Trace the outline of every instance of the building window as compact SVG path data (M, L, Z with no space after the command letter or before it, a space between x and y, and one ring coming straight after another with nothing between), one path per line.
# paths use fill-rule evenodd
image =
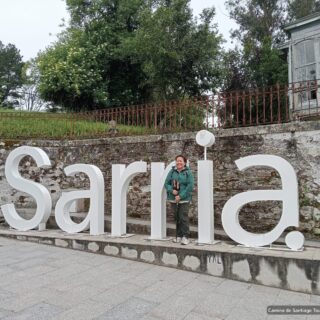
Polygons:
M317 90L316 86L317 72L317 66L316 57L315 42L313 38L309 40L305 40L295 44L294 49L294 81L298 83L295 85L297 94L296 99L298 104L297 108L306 108L310 107L310 104L313 104L317 98Z

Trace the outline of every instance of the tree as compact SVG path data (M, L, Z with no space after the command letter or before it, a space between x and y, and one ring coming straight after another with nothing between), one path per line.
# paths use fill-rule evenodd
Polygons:
M243 60L243 56L240 49L237 46L235 49L231 49L225 52L224 51L222 66L223 64L223 76L222 89L230 91L231 90L241 90L247 88L249 85L244 70L244 66L245 62Z
M304 1L298 0L288 0L288 8L289 20L296 20L316 12L320 12L320 1L318 0L302 0Z
M98 56L102 47L95 47L85 38L85 34L81 30L71 29L66 33L62 33L57 43L38 56L37 61L40 74L38 88L43 99L72 110L79 110L85 108L97 108L98 105L105 106L107 98L107 88L103 82L101 66L98 63Z
M282 29L286 21L286 1L284 0L227 0L226 3L231 18L235 20L239 26L239 29L233 31L231 36L243 43L251 39L256 44L261 44L267 36L273 38L273 43L278 43L282 41L284 35Z
M200 23L193 18L189 5L189 0L85 0L66 0L71 17L70 25L60 36L58 41L39 56L40 83L39 87L42 97L55 103L74 110L103 108L111 106L138 104L166 99L178 99L189 96L201 94L217 85L220 75L218 66L221 38L212 22L214 15L214 9L204 11Z
M22 70L23 66L22 57L19 51L13 44L8 44L6 47L0 40L0 107L5 105L10 106L11 102L7 99L10 97L16 97L16 93L15 91L22 83Z
M287 82L287 64L285 60L285 56L277 49L278 45L285 41L286 36L283 30L284 25L290 21L300 18L315 12L320 11L320 0L247 0L243 1L237 0L227 0L226 4L232 18L238 23L239 28L233 31L231 36L239 42L241 49L241 64L237 65L243 69L233 74L227 74L231 79L237 74L241 74L246 87L269 86L277 84L282 84ZM239 83L239 78L237 81L228 79L226 83L235 82Z
M43 101L40 97L40 94L38 89L39 75L39 71L35 60L33 59L24 64L22 73L23 77L23 84L17 92L17 99L19 104L19 108L23 110L32 111L40 111L47 110L51 108L51 103Z
M240 27L232 32L232 37L240 42L241 48L241 64L238 66L243 69L236 72L242 75L247 87L257 87L274 85L274 84L287 82L287 63L281 53L277 48L278 44L284 41L285 35L282 29L286 21L286 5L284 0L248 0L244 1L236 0L228 0L226 3L231 16L238 24Z
M182 0L168 1L163 0L157 2L153 11L145 10L141 24L141 28L137 31L137 35L133 42L133 50L141 62L143 71L147 76L146 82L152 90L152 95L154 100L163 100L194 96L200 95L207 91L217 87L221 79L220 56L222 38L218 34L216 27L212 22L215 15L214 8L204 10L201 15L200 20L200 24L194 21L191 10L189 6L189 1Z
M232 126L234 122L248 124L248 118L251 125L251 118L256 122L272 122L279 116L276 103L268 96L261 99L261 91L269 87L287 83L288 79L288 68L285 56L277 49L278 45L284 41L285 35L283 28L286 22L287 11L286 0L228 0L226 3L231 16L238 24L238 29L232 31L232 35L233 39L237 40L238 45L235 50L230 50L224 56L225 76L223 84L225 104L220 107L223 109L221 122L226 126L230 125ZM273 109L271 113L265 114L264 109L264 105L269 105ZM285 108L281 112L285 114ZM260 96L256 93L260 91ZM241 107L239 109L239 100Z

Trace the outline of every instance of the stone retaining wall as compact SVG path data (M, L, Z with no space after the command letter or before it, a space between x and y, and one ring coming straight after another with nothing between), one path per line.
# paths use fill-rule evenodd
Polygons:
M226 201L232 196L240 192L255 189L276 189L282 187L277 173L270 169L256 168L242 172L238 171L234 161L241 157L257 154L269 154L278 155L289 161L297 172L299 184L300 198L300 230L304 232L308 239L320 237L320 121L315 121L235 129L227 129L215 131L216 139L216 144L208 150L208 158L214 161L215 224L216 228L221 228L221 211ZM48 154L52 162L52 169L38 169L32 159L25 159L21 164L21 174L26 178L41 182L49 189L55 204L63 190L88 187L88 181L85 175L81 174L73 178L65 177L63 170L65 166L76 163L95 164L101 169L105 177L106 191L105 213L111 215L111 165L119 163L127 164L141 160L148 162L163 162L168 163L174 159L175 155L182 153L189 158L191 168L196 176L197 159L203 159L203 149L195 143L195 133L182 133L178 134L110 138L90 140L68 141L16 141L0 140L0 205L7 203L14 202L17 208L24 209L35 207L33 199L26 194L13 189L7 184L4 175L4 165L9 152L15 148L22 145L37 146L45 150ZM253 203L244 207L240 215L241 223L244 228L253 232L265 232L272 229L278 222L281 212L281 202ZM150 219L150 175L149 170L147 174L142 174L133 180L128 195L128 215L135 218ZM197 193L195 189L194 198L190 212L191 224L197 224ZM168 214L168 220L172 222L172 215Z

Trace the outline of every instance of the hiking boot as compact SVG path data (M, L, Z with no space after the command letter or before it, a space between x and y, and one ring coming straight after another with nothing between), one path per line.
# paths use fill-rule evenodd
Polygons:
M176 243L180 243L181 241L181 237L177 237L173 239L173 242Z
M184 245L188 245L189 243L189 242L188 238L184 237L182 237L181 244Z

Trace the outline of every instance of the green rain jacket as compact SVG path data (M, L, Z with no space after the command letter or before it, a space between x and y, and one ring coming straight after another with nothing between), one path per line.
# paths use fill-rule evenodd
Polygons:
M175 165L170 171L165 181L165 187L167 191L167 200L170 201L174 201L175 197L172 193L174 184L174 180L178 181L180 189L179 190L179 195L182 203L183 202L191 201L192 197L192 194L194 186L194 179L191 171L189 167L187 166L179 172L176 168Z

